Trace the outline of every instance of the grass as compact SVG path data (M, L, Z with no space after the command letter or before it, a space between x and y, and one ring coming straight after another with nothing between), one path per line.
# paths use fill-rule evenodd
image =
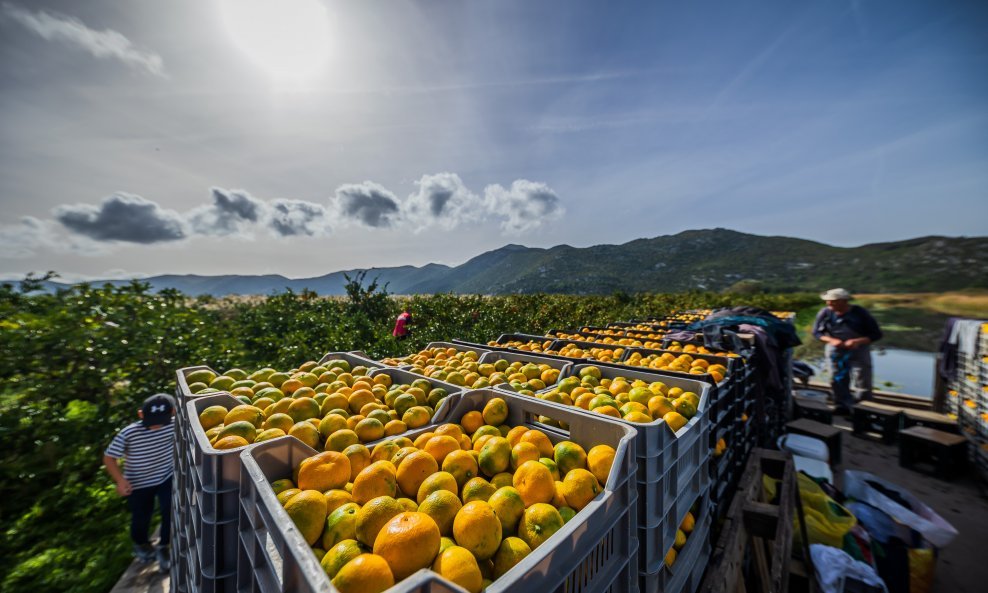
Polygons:
M857 300L860 304L869 308L896 308L921 309L950 316L988 318L988 291L978 290L938 293L871 294L858 295Z

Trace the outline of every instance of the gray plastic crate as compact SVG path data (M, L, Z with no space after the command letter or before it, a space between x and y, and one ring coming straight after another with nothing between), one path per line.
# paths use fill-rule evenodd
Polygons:
M544 591L548 593L634 593L635 581L630 578L636 551L635 528L637 521L634 489L633 431L609 418L593 418L534 399L486 389L467 392L461 397L449 416L456 421L469 411L481 409L493 397L506 399L509 409L508 425L526 424L543 430L554 441L567 439L566 435L533 423L538 415L555 414L571 424L570 439L588 448L593 444L609 444L616 449L614 466L602 492L561 529L517 566L486 588L487 593L506 593L510 591ZM315 451L294 440L266 442L242 453L243 473L241 496L239 591L267 593L335 591L316 559L270 488L270 481L290 476L293 468ZM440 577L421 571L392 587L391 592L444 591L453 586Z
M616 420L637 430L636 446L639 480L643 482L652 482L662 477L680 458L702 460L703 456L689 453L696 447L709 452L707 437L709 426L706 411L708 405L710 385L701 381L670 376L661 371L654 370L644 371L634 370L629 367L619 367L597 364L578 364L569 368L565 376L579 375L580 371L588 366L595 366L600 369L602 377L613 379L618 376L650 382L661 381L670 387L678 387L698 394L700 401L696 415L683 427L675 433L660 419L647 424L632 423ZM572 408L586 415L600 416L580 408ZM684 468L687 472L692 468Z
M239 449L218 450L212 447L199 420L199 414L208 407L218 405L231 409L243 403L227 393L222 393L195 398L187 403L187 415L190 419L190 428L193 435L190 460L190 476L192 487L191 491L198 494L207 493L214 495L231 497L235 500L239 496L238 491L240 476ZM232 518L233 515L225 517L212 516L204 517L214 521ZM216 503L212 507L229 506Z
M698 591L711 553L710 531L712 523L712 514L708 508L707 513L698 519L692 532L683 548L679 552L676 561L671 568L665 566L663 562L657 570L639 572L639 593L694 593Z
M530 354L517 351L505 351L503 352L489 352L481 357L478 362L481 363L492 363L498 360L506 360L510 363L516 362L540 364L547 364L551 367L560 371L559 377L562 378L565 372L573 363L560 358L541 355L536 353ZM512 393L516 393L508 387L502 387L502 385L498 385L494 387L499 390L504 390Z
M641 520L638 531L640 571L649 573L654 572L663 564L665 554L675 541L675 534L683 519L696 502L699 510L695 517L697 526L701 525L703 519L711 513L710 490L709 476L705 466L692 475L686 487L679 491L675 491L666 484L660 484L660 491L649 488L644 491L651 503L666 509L660 519L651 523ZM639 482L639 497L644 493ZM643 505L639 503L639 513Z
M434 388L442 388L447 391L448 396L442 400L434 412L433 421L437 421L445 418L452 405L458 398L465 388L438 380L422 376L403 369L385 366L374 370L370 372L369 376L372 377L382 374L390 376L392 380L393 384L409 384L416 380L424 379L430 382Z

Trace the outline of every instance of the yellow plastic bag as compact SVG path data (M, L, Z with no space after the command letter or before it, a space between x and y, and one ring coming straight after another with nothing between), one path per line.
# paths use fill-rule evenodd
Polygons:
M797 473L797 482L804 514L808 539L810 544L818 543L842 549L844 537L856 524L856 518L845 508L837 503L824 492L817 483L803 473ZM802 542L798 518L794 516L794 546L801 546Z

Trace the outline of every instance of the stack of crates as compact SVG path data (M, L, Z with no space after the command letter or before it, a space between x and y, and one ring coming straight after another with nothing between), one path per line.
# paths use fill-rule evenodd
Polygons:
M237 568L237 533L239 517L240 475L240 449L218 450L211 446L199 421L199 414L210 405L220 405L230 409L243 403L227 392L196 395L191 392L187 378L194 371L207 370L216 375L221 374L206 366L181 368L177 372L177 394L175 473L172 497L173 512L172 517L173 558L170 574L173 591L184 593L206 593L236 590ZM320 360L320 364L333 360L345 360L353 366L362 365L371 369L380 368L379 364L360 353L340 353L329 353Z
M588 450L599 443L615 447L614 463L602 493L528 556L486 588L487 593L506 593L516 591L543 591L547 593L636 593L637 551L635 529L638 524L635 479L635 432L629 425L602 416L583 413L579 409L484 388L463 394L453 407L446 421L457 422L468 412L482 410L490 398L500 398L508 402L508 425L538 427L554 442L570 439ZM273 480L292 477L293 469L316 451L293 439L276 439L243 451L240 503L239 542L240 567L237 591L244 593L309 593L335 591L314 554L276 498L270 485ZM389 589L397 593L450 593L461 590L433 572L421 570ZM568 433L536 422L541 415L567 423ZM410 438L435 429L436 423L408 433Z
M971 441L969 452L971 460L983 475L988 475L988 322L980 321L976 350L972 353L959 352L954 375L947 380L947 412L956 417L961 430Z

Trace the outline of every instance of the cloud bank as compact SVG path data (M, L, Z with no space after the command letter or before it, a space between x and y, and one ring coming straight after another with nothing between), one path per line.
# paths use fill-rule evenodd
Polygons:
M418 189L403 199L380 184L370 181L339 186L324 204L288 198L263 200L242 189L210 188L211 201L183 213L168 209L145 197L125 192L115 192L96 205L84 204L62 205L53 210L53 221L28 217L13 225L0 225L0 248L5 249L0 257L15 258L28 256L42 249L88 254L105 252L107 245L126 243L142 245L176 242L201 237L221 237L252 241L259 232L281 239L328 236L336 229L359 227L387 231L391 229L409 229L417 233L430 228L451 229L495 221L507 235L530 232L560 218L564 211L559 197L547 184L523 179L516 180L507 188L497 184L487 186L481 195L471 191L456 173L425 174L415 184Z
M6 17L46 40L59 42L70 47L83 50L100 59L115 59L131 67L139 69L156 76L165 77L163 60L159 54L138 49L126 36L112 29L107 29L100 31L90 28L76 18L42 10L33 12L9 3L3 3L0 11Z

